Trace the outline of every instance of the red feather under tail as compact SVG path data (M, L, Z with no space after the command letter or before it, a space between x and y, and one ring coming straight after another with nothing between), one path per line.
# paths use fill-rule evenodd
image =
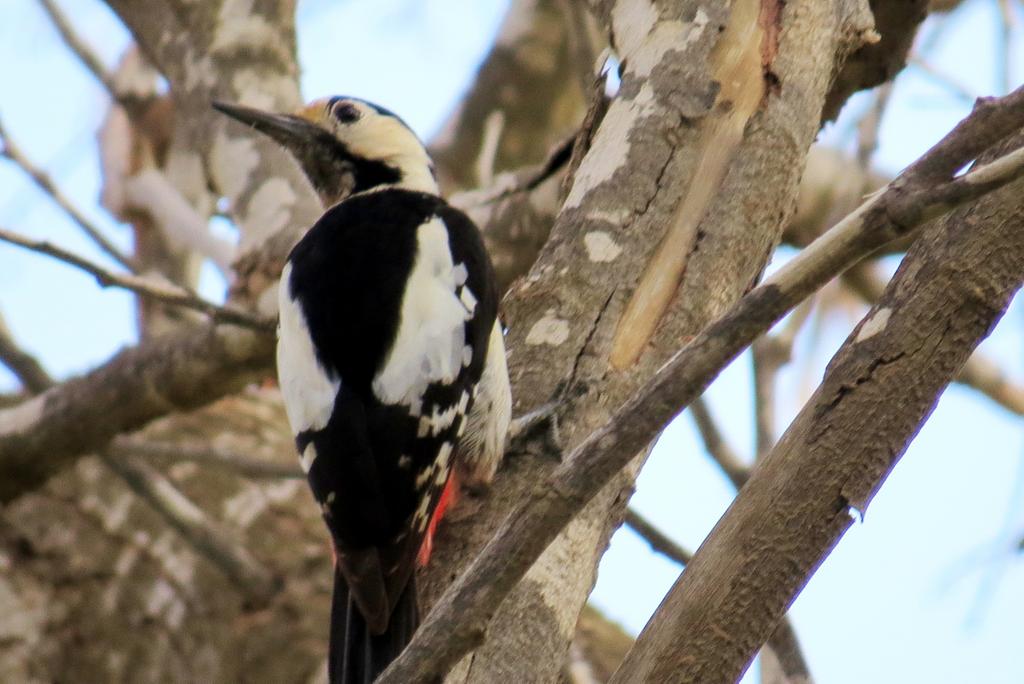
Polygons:
M417 556L417 567L426 567L432 552L434 534L439 523L449 508L454 505L457 497L458 487L457 478L453 470L441 494L427 528L424 539Z

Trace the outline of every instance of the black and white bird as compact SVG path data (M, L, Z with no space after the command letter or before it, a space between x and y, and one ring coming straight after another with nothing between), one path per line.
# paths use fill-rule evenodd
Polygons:
M331 534L335 553L335 586L332 606L329 669L331 682L370 682L402 651L418 624L415 570L429 560L434 529L461 484L477 486L490 482L501 459L510 418L511 400L495 278L478 229L469 218L440 197L429 155L413 132L393 112L357 98L337 97L315 101L295 114L276 114L219 102L215 108L273 138L296 158L327 210L292 251L282 273L279 291L280 320L277 359L279 382L302 465Z

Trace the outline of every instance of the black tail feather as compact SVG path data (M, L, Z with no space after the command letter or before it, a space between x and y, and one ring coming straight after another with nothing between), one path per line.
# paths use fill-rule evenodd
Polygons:
M414 573L397 602L389 621L387 629L382 635L370 635L366 622L350 597L347 585L340 571L336 568L331 612L329 658L329 680L331 684L370 684L401 652L409 642L419 623L419 618Z

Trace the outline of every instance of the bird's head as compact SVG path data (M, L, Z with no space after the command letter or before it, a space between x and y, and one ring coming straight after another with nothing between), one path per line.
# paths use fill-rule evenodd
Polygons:
M316 100L292 114L272 113L238 105L214 101L213 106L218 110L274 139L293 155L326 206L331 206L351 194L382 186L391 186L434 193L438 190L433 174L433 165L423 145L407 125L397 115L382 107L354 97L330 97Z

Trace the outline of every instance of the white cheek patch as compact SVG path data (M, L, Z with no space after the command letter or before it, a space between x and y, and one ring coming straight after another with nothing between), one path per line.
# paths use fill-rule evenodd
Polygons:
M279 383L290 425L294 434L307 430L319 430L326 426L333 410L334 402L341 385L340 380L332 379L317 360L307 323L300 306L291 296L290 287L291 263L284 267L279 288L280 325L277 352L277 366Z

